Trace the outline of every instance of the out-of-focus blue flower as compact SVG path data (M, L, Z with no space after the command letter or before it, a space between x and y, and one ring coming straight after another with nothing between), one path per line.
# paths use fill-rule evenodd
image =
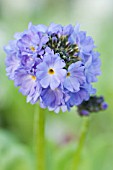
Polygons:
M22 55L24 56L21 56L21 64L24 68L28 69L26 68L30 69L28 68L32 68L32 67L35 63L35 61L33 57L32 58L32 54L31 56L26 55Z
M80 26L78 23L75 27L71 25L63 26L59 24L52 23L48 27L44 25L33 25L30 23L27 30L21 33L16 33L14 37L15 39L9 42L9 44L4 49L7 55L6 62L6 68L7 76L15 82L15 85L20 87L19 91L24 95L27 96L27 102L34 104L39 101L41 107L46 108L57 113L61 110L64 112L71 109L71 107L80 105L83 101L87 101L90 97L92 95L96 93L96 90L92 88L92 83L97 81L97 76L100 75L100 62L99 53L94 51L95 47L92 37L86 35L86 32L80 30ZM105 108L104 103L101 107Z
M4 51L5 51L7 55L11 55L17 53L19 53L18 48L16 42L17 44L17 40L14 40L10 41L8 45L4 47Z
M59 88L54 89L56 90L52 90L49 88L44 89L41 94L42 103L41 103L43 108L48 107L49 110L52 111L54 110L57 114L60 110L61 109L64 113L67 109L66 100L67 102L69 98L70 98L68 94L67 94L59 87Z
M96 82L97 80L97 75L98 77L101 73L100 68L101 64L100 57L99 59L100 54L97 52L92 52L85 64L85 69L86 67L85 71L86 77L88 83L92 82Z
M43 33L35 32L29 30L28 33L26 33L23 35L22 36L17 42L17 46L19 49L22 55L31 55L31 53L34 57L34 55L37 56L37 53L41 53L42 51L42 47L46 42L47 44L48 38L48 37L43 35Z
M31 21L28 26L28 30L30 30L36 33L46 33L48 28L48 27L42 24L36 25L32 25Z
M59 24L51 23L49 27L48 28L48 34L50 35L54 34L61 35L62 33L63 27Z
M108 108L108 104L106 102L102 102L104 103L101 103L101 108L102 110L106 110Z
M71 35L74 30L73 26L71 24L63 27L63 31L62 35Z
M71 91L70 96L70 98L67 103L68 107L69 108L74 106L74 105L78 106L80 104L85 100L88 100L89 98L89 94L87 90L82 88L77 92L73 93Z
M60 105L62 101L63 97L63 95L62 91L58 88L54 89L56 90L52 90L49 88L45 88L47 89L44 89L41 95L42 101L43 99L43 103L47 108L48 106L50 110L51 108L51 110L55 108L55 107Z
M77 24L74 29L74 30L70 36L69 39L70 42L78 45L80 56L82 59L85 59L85 56L83 55L90 54L92 52L95 47L94 42L92 38L93 37L87 36L86 37L86 32L82 31L79 31L79 29L80 25L78 24Z
M27 72L27 71L23 69L19 69L15 74L15 78L14 83L15 81L15 86L20 86L20 89L19 90L22 94L27 96L27 102L31 102L33 104L37 102L40 96L41 91L41 87L38 81L37 80L36 76Z
M84 101L79 105L78 106L78 111L79 115L83 116L87 116L93 112L98 112L102 110L106 110L108 106L106 102L104 101L104 97L102 96L96 97L98 96L91 96L88 101Z
M15 72L20 65L20 60L17 55L12 53L10 56L9 54L5 62L6 66L6 69L7 75L10 79L14 80Z

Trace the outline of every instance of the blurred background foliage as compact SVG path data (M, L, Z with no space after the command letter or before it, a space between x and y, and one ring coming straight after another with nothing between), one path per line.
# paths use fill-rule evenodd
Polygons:
M34 144L35 140L34 135L34 113L35 109L38 105L33 106L29 104L26 104L26 99L19 93L17 88L15 88L13 82L8 80L6 76L4 62L5 58L5 54L3 50L3 46L8 43L9 40L12 39L15 32L20 32L27 28L28 24L30 21L34 24L44 24L48 25L52 22L59 23L63 25L70 24L74 24L78 22L81 24L81 29L87 30L88 35L91 35L94 39L98 48L98 50L101 54L102 66L102 75L94 86L98 89L97 92L98 95L104 95L107 102L108 102L109 106L108 110L97 114L91 115L90 127L85 147L83 153L79 170L113 170L113 91L113 80L112 76L113 70L113 8L113 0L97 0L93 1L89 0L32 0L21 0L17 1L13 0L0 0L0 170L35 170ZM75 150L77 141L78 141L83 119L77 115L76 108L73 108L71 112L57 114L45 112L46 116L46 141L47 148L46 152L47 166L47 170L68 170L70 165L70 161Z

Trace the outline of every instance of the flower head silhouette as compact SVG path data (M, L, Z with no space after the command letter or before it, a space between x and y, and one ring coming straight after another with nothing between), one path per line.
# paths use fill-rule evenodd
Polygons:
M6 68L7 76L14 81L15 85L20 87L19 91L24 95L27 96L27 102L34 104L39 101L41 107L58 112L62 109L62 111L70 110L71 107L79 105L84 101L88 100L92 94L95 94L96 90L92 88L92 83L97 81L97 76L101 75L100 69L101 61L100 63L99 53L94 50L95 46L92 37L86 35L86 31L80 31L79 25L78 23L75 27L71 25L63 26L59 24L51 24L47 27L44 25L39 25L35 26L30 23L27 30L21 33L15 33L15 40L10 41L9 44L5 47L5 51L7 55L6 60Z

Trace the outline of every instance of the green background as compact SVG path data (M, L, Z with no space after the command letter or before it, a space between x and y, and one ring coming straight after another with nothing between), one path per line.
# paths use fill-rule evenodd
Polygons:
M26 98L19 93L17 88L14 87L14 83L8 80L6 76L4 61L6 57L2 47L7 44L10 39L13 39L14 32L21 32L26 29L30 21L34 24L43 24L48 25L52 22L59 23L63 25L80 23L82 30L87 30L87 35L90 35L94 38L97 49L101 53L102 67L101 65L102 74L94 85L97 89L97 95L103 95L109 106L108 110L91 115L90 120L90 127L80 163L79 170L113 170L113 63L113 10L113 0L57 0L58 1L50 0L18 0L20 1L12 0L0 0L0 170L35 170L35 153L34 145L35 141L34 132L34 113L38 105L34 106L26 103ZM68 170L71 158L79 138L83 120L77 113L74 107L71 112L61 113L57 115L52 112L45 111L46 117L46 154L47 170Z

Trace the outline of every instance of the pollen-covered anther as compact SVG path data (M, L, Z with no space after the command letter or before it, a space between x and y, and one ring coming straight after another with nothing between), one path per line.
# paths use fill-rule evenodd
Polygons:
M52 75L55 74L54 70L51 68L50 68L48 72L51 76Z

